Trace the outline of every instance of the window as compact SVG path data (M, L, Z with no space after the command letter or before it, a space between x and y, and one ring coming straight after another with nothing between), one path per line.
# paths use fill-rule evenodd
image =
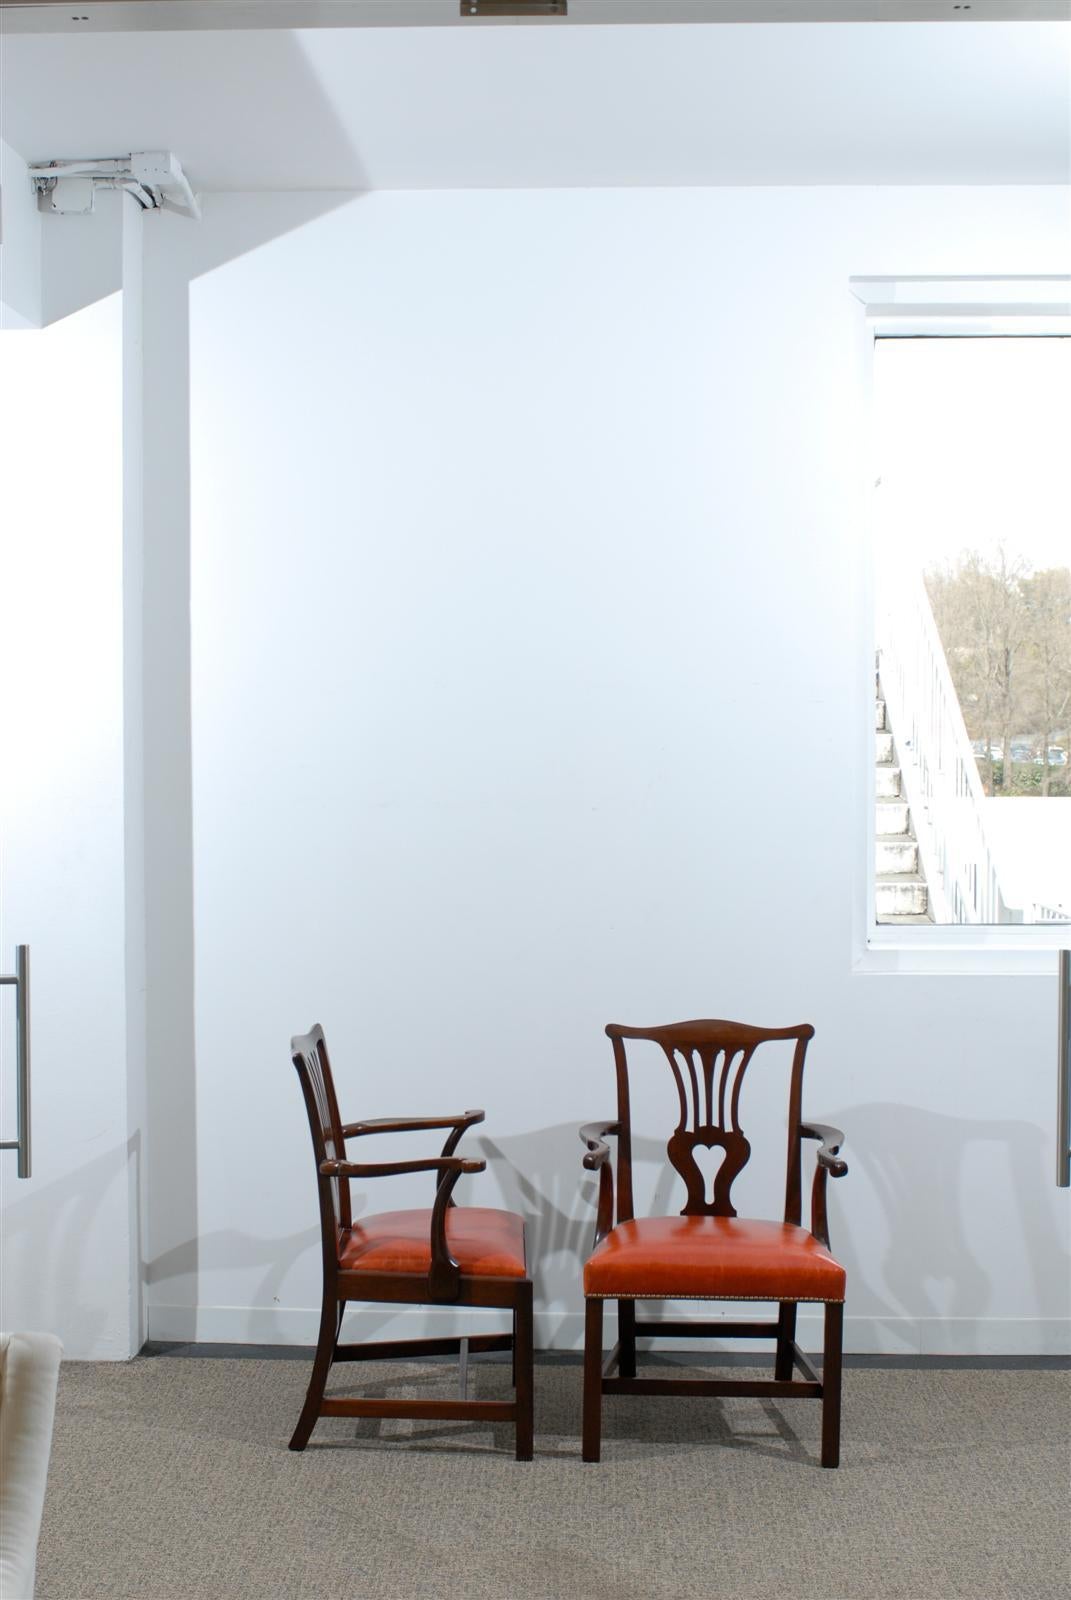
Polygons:
M1071 922L1071 456L1071 338L1021 331L987 337L961 314L960 324L875 326L873 380L876 507L874 526L876 629L873 919L879 927L1046 927L1066 938Z

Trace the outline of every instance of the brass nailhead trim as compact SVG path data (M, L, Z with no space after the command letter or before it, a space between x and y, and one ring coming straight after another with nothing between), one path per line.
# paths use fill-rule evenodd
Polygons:
M701 1295L684 1292L677 1293L662 1290L653 1292L585 1292L585 1299L622 1299L633 1300L642 1299L703 1301L844 1304L844 1297L790 1296L771 1294L757 1295L724 1294L720 1295Z

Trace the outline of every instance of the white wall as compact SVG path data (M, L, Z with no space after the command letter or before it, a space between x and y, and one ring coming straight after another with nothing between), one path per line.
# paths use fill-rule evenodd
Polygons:
M486 1104L489 1174L470 1182L468 1199L517 1205L530 1216L539 1265L542 1342L575 1343L591 1208L574 1127L613 1108L611 1059L601 1026L711 1014L817 1026L805 1107L847 1128L852 1171L832 1196L833 1241L850 1269L848 1340L856 1350L1055 1350L1067 1340L1067 1209L1051 1184L1055 984L1044 980L853 975L852 906L864 868L860 816L870 684L863 612L859 325L849 274L1066 272L1066 193L1057 189L828 189L376 194L352 202L199 278L191 288L193 722L196 1014L196 1246L154 1266L149 1328L156 1337L311 1339L319 1278L314 1182L287 1037L317 1019L326 1024L348 1116ZM224 227L232 206L271 223L286 197L216 198L203 227ZM776 1126L783 1078L753 1081L752 1126ZM774 1214L781 1137L749 1200ZM427 1203L427 1185L398 1182L358 1204ZM174 250L204 250L200 240L168 221Z
M45 1329L59 1334L69 1358L115 1358L132 1354L131 1293L139 1271L140 1241L130 1199L144 1153L127 1116L124 944L122 379L120 302L116 296L43 330L0 335L0 477L4 488L0 545L0 679L4 690L0 838L0 968L11 971L16 943L31 944L33 1176L18 1180L13 1152L0 1157L2 1195L3 1327ZM13 998L3 990L3 1137L14 1137Z

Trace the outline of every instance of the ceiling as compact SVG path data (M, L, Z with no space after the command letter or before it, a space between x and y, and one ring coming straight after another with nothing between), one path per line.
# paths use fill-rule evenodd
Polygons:
M536 28L399 28L10 34L0 40L0 133L27 160L124 154L137 149L171 148L199 190L716 185L1057 183L1071 181L1071 28L1067 23L937 23Z
M80 0L0 0L8 31L73 31L208 28L446 26L467 28L529 26L552 29L592 24L724 23L957 20L961 22L1004 19L1063 20L1071 16L1071 0L568 0L566 18L472 18L469 0L359 0Z

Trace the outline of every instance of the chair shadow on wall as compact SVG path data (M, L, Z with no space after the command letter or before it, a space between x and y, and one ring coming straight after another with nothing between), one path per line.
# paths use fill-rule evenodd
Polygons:
M1051 1155L1043 1129L1028 1122L951 1116L894 1103L872 1103L830 1110L829 1117L847 1132L845 1156L876 1194L888 1226L883 1256L874 1245L864 1254L853 1232L845 1193L830 1196L831 1228L835 1251L847 1269L849 1316L886 1324L892 1347L917 1320L977 1322L994 1302L994 1282L972 1245L963 1190L968 1158L980 1148L989 1147L989 1187L1002 1186L1006 1192L1001 1205L1002 1241L1017 1248L1029 1271L1038 1317L1065 1317L1064 1291L1069 1265L1044 1191Z
M583 1264L593 1245L598 1182L581 1167L584 1148L578 1137L579 1121L497 1138L482 1134L476 1142L498 1184L504 1206L525 1216L528 1249L542 1329L537 1328L537 1345L556 1341L571 1317L580 1320L580 1286ZM633 1137L634 1161L666 1161L665 1141ZM674 1176L667 1164L666 1192Z
M135 1133L124 1143L115 1146L60 1179L5 1202L3 1228L3 1271L6 1284L21 1300L26 1282L35 1285L33 1316L41 1330L57 1332L67 1347L97 1349L104 1358L110 1323L115 1324L114 1311L108 1304L109 1286L101 1288L94 1274L91 1243L100 1213L113 1189L120 1188L125 1202L131 1167L137 1184L141 1149L141 1133ZM110 1336L121 1340L115 1354L126 1356L128 1328L124 1325ZM78 1337L67 1331L71 1317L77 1318ZM133 1247L140 1252L138 1238Z
M317 1224L280 1237L258 1237L233 1229L222 1229L184 1241L161 1254L146 1266L147 1283L154 1285L176 1278L182 1279L204 1271L230 1272L263 1267L263 1274L253 1294L253 1305L262 1310L281 1305L281 1290L287 1275L307 1250L320 1248L320 1231ZM194 1338L196 1333L191 1325L189 1337Z

